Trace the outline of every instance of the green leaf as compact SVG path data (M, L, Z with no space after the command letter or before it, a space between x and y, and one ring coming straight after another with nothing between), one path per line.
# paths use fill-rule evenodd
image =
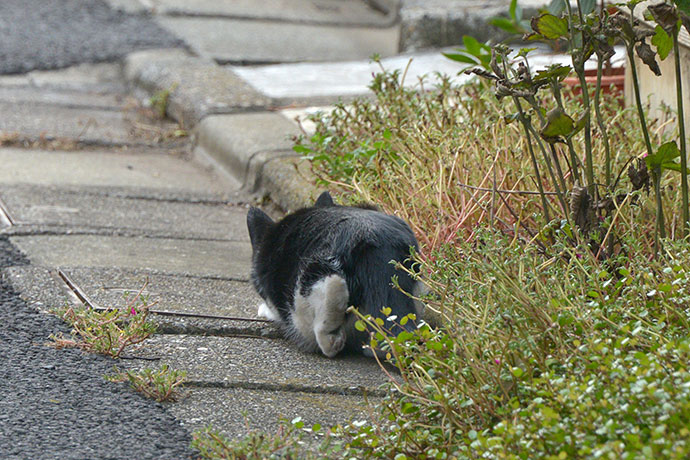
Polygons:
M474 65L480 65L482 61L473 56L463 52L457 53L442 53L443 56L449 59L459 62Z
M652 37L651 42L656 48L659 56L662 61L666 59L673 47L673 38L667 34L665 30L659 24L655 28L655 35Z
M510 17L516 22L518 22L522 17L522 10L520 6L518 4L517 0L512 0L510 4L509 11Z
M533 78L533 81L541 81L547 79L555 78L561 81L568 76L572 69L570 66L558 64L550 65L547 69L537 71L537 72Z
M533 30L537 33L548 39L554 40L568 37L568 23L566 19L557 17L551 14L547 13L532 19L531 24Z
M490 24L510 34L520 34L525 31L517 26L514 22L507 18L501 17L494 17L489 20L489 24Z
M468 53L473 54L471 55L477 56L481 53L482 49L482 44L477 40L473 37L466 35L462 36L463 43Z
M366 330L366 326L364 322L360 320L357 320L355 323L355 327L357 330L362 332Z
M543 139L550 143L558 142L563 137L568 137L575 131L575 121L558 107L549 112L547 115L547 123L542 129L540 133Z
M293 151L295 151L297 153L307 154L312 152L312 149L309 148L303 145L298 144L293 146Z
M532 51L536 50L538 48L531 47L533 48L521 48L518 52L516 56L521 57L525 57Z
M512 374L517 378L519 378L524 375L524 371L520 368L518 367L513 367L511 371Z
M426 343L426 345L429 350L438 351L442 350L443 346L441 343L434 341L430 341Z
M680 156L680 152L675 141L670 141L660 146L657 152L653 155L649 155L644 159L649 169L655 169L660 168L664 170L671 170L681 172L680 164L676 163L674 160Z

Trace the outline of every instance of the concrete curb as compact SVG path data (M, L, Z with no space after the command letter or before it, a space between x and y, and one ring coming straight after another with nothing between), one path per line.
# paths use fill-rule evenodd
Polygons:
M295 123L271 110L272 100L252 88L228 69L223 68L211 61L192 56L182 49L143 51L130 54L122 62L124 76L133 89L143 91L152 96L167 92L166 114L194 133L194 153L203 162L215 165L238 180L244 190L260 196L268 196L285 211L291 211L312 204L320 191L308 177L308 167L292 149L292 139L301 133Z
M257 92L230 70L222 68L212 61L193 56L180 49L160 49L131 53L123 60L123 74L129 83L152 94L167 94L167 114L186 128L191 128L203 118L212 114L233 113L259 110L269 106L270 100Z

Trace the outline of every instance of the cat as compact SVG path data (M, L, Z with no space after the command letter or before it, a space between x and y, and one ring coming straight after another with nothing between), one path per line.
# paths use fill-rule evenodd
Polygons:
M420 285L406 271L395 267L393 260L411 270L410 251L418 249L418 242L408 224L398 217L383 213L370 206L353 207L336 205L328 192L323 192L313 206L301 209L276 222L258 208L252 206L247 215L247 223L252 247L252 262L251 281L264 302L259 306L259 316L278 322L287 337L304 351L321 352L330 359L345 349L361 351L366 355L373 356L372 350L363 346L369 342L369 332L356 330L355 326L356 316L346 311L352 305L363 314L383 319L385 328L395 335L402 331L416 328L415 321L409 321L402 327L398 321L412 312L421 319L423 305L405 293L414 295L421 292ZM381 310L385 307L391 308L389 321ZM397 277L399 290L392 283L393 276Z

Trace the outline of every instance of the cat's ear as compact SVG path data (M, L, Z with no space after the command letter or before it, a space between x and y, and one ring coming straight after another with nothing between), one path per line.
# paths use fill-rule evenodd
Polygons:
M324 207L335 206L335 204L329 192L325 191L318 197L314 205L316 207Z
M274 221L265 213L256 207L251 207L247 215L247 225L251 241L252 247L256 247L263 239L267 230L274 225Z

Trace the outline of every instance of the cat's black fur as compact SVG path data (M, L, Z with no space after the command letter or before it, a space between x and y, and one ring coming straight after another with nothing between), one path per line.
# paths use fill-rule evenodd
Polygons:
M288 336L304 349L314 351L320 350L331 358L344 347L354 350L362 350L362 345L368 342L368 333L354 329L355 315L345 313L344 309L353 304L362 314L385 319L381 311L382 307L389 307L398 320L410 313L420 314L420 305L391 284L395 275L401 289L408 293L417 292L417 283L405 272L396 268L391 261L401 262L409 267L410 248L417 249L418 243L410 228L403 220L370 208L339 206L334 204L329 194L325 191L313 206L299 210L275 223L258 208L251 208L246 219L253 249L252 281L257 291L266 302L275 319L282 323ZM320 341L311 336L308 323L310 307L315 311L313 328L322 328L316 335ZM386 320L385 327L395 334L400 331L400 326ZM329 319L320 326L316 325L325 314ZM414 328L414 322L408 322L404 328Z

